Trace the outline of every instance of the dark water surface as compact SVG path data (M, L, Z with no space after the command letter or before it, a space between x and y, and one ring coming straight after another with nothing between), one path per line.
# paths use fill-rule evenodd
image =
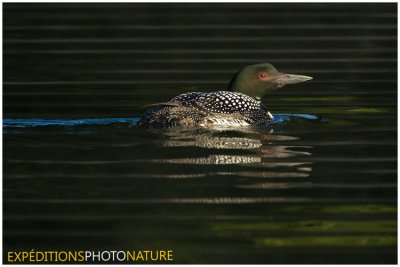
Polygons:
M4 252L15 250L94 250L174 249L175 263L397 263L397 4L337 4L31 4L4 4L3 160L3 232ZM271 62L281 71L314 76L312 81L286 87L262 100L278 120L271 127L256 131L188 129L171 129L167 131L148 131L134 125L148 104L165 101L180 93L191 91L209 91L225 89L231 76L242 66L260 62Z

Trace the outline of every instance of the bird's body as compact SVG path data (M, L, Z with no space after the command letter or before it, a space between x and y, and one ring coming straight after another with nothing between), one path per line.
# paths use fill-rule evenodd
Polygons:
M145 113L140 123L142 125L176 126L183 125L181 126L195 125L208 127L209 126L245 126L259 124L266 124L272 121L273 117L269 112L261 103L261 102L241 93L226 91L217 91L212 93L196 92L186 93L175 97L167 103L162 103Z
M228 87L228 91L217 91L208 93L202 92L194 92L182 94L172 98L169 102L157 104L151 109L145 112L138 125L149 127L190 126L200 126L204 127L221 126L254 126L265 125L271 122L273 117L264 105L258 100L268 92L273 91L287 84L299 82L312 79L311 77L298 75L279 73L270 63L264 63L249 66L244 68L234 76Z

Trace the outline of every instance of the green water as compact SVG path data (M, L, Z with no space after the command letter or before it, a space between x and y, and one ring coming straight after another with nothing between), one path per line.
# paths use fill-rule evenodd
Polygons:
M4 46L3 119L74 119L139 118L149 104L165 101L178 94L189 91L209 91L225 89L231 76L242 66L260 62L271 62L281 71L313 76L315 80L286 87L264 98L263 102L273 114L306 114L319 116L316 120L296 117L259 131L172 129L165 131L149 131L125 122L95 125L16 127L3 128L3 252L29 250L106 250L173 249L175 263L397 263L397 4L337 4L102 4L4 4Z

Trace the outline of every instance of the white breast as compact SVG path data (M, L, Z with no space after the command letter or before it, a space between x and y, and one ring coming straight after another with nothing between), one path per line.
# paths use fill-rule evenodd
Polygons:
M224 117L226 118L218 117L208 117L205 122L200 125L203 126L211 125L218 126L237 126L235 127L244 126L249 126L250 124L244 120L238 119L239 118L234 118Z

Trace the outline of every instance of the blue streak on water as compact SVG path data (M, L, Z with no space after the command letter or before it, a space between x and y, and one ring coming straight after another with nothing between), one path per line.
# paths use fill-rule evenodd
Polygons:
M141 118L109 118L87 119L73 119L69 120L57 119L45 119L34 118L30 119L3 119L3 128L28 128L46 126L78 126L101 125L106 125L116 123L136 124ZM314 115L306 114L274 114L273 124L278 124L289 121L293 117L300 118L308 120L316 120L320 117Z
M305 119L308 120L317 120L321 118L317 116L309 114L273 114L274 118L273 120L273 124L279 124L290 120L292 117Z
M69 120L53 119L38 119L3 119L3 128L28 128L44 126L73 126L84 125L82 126L89 125L105 125L115 123L122 123L137 124L140 118L111 118L89 119L73 119Z

